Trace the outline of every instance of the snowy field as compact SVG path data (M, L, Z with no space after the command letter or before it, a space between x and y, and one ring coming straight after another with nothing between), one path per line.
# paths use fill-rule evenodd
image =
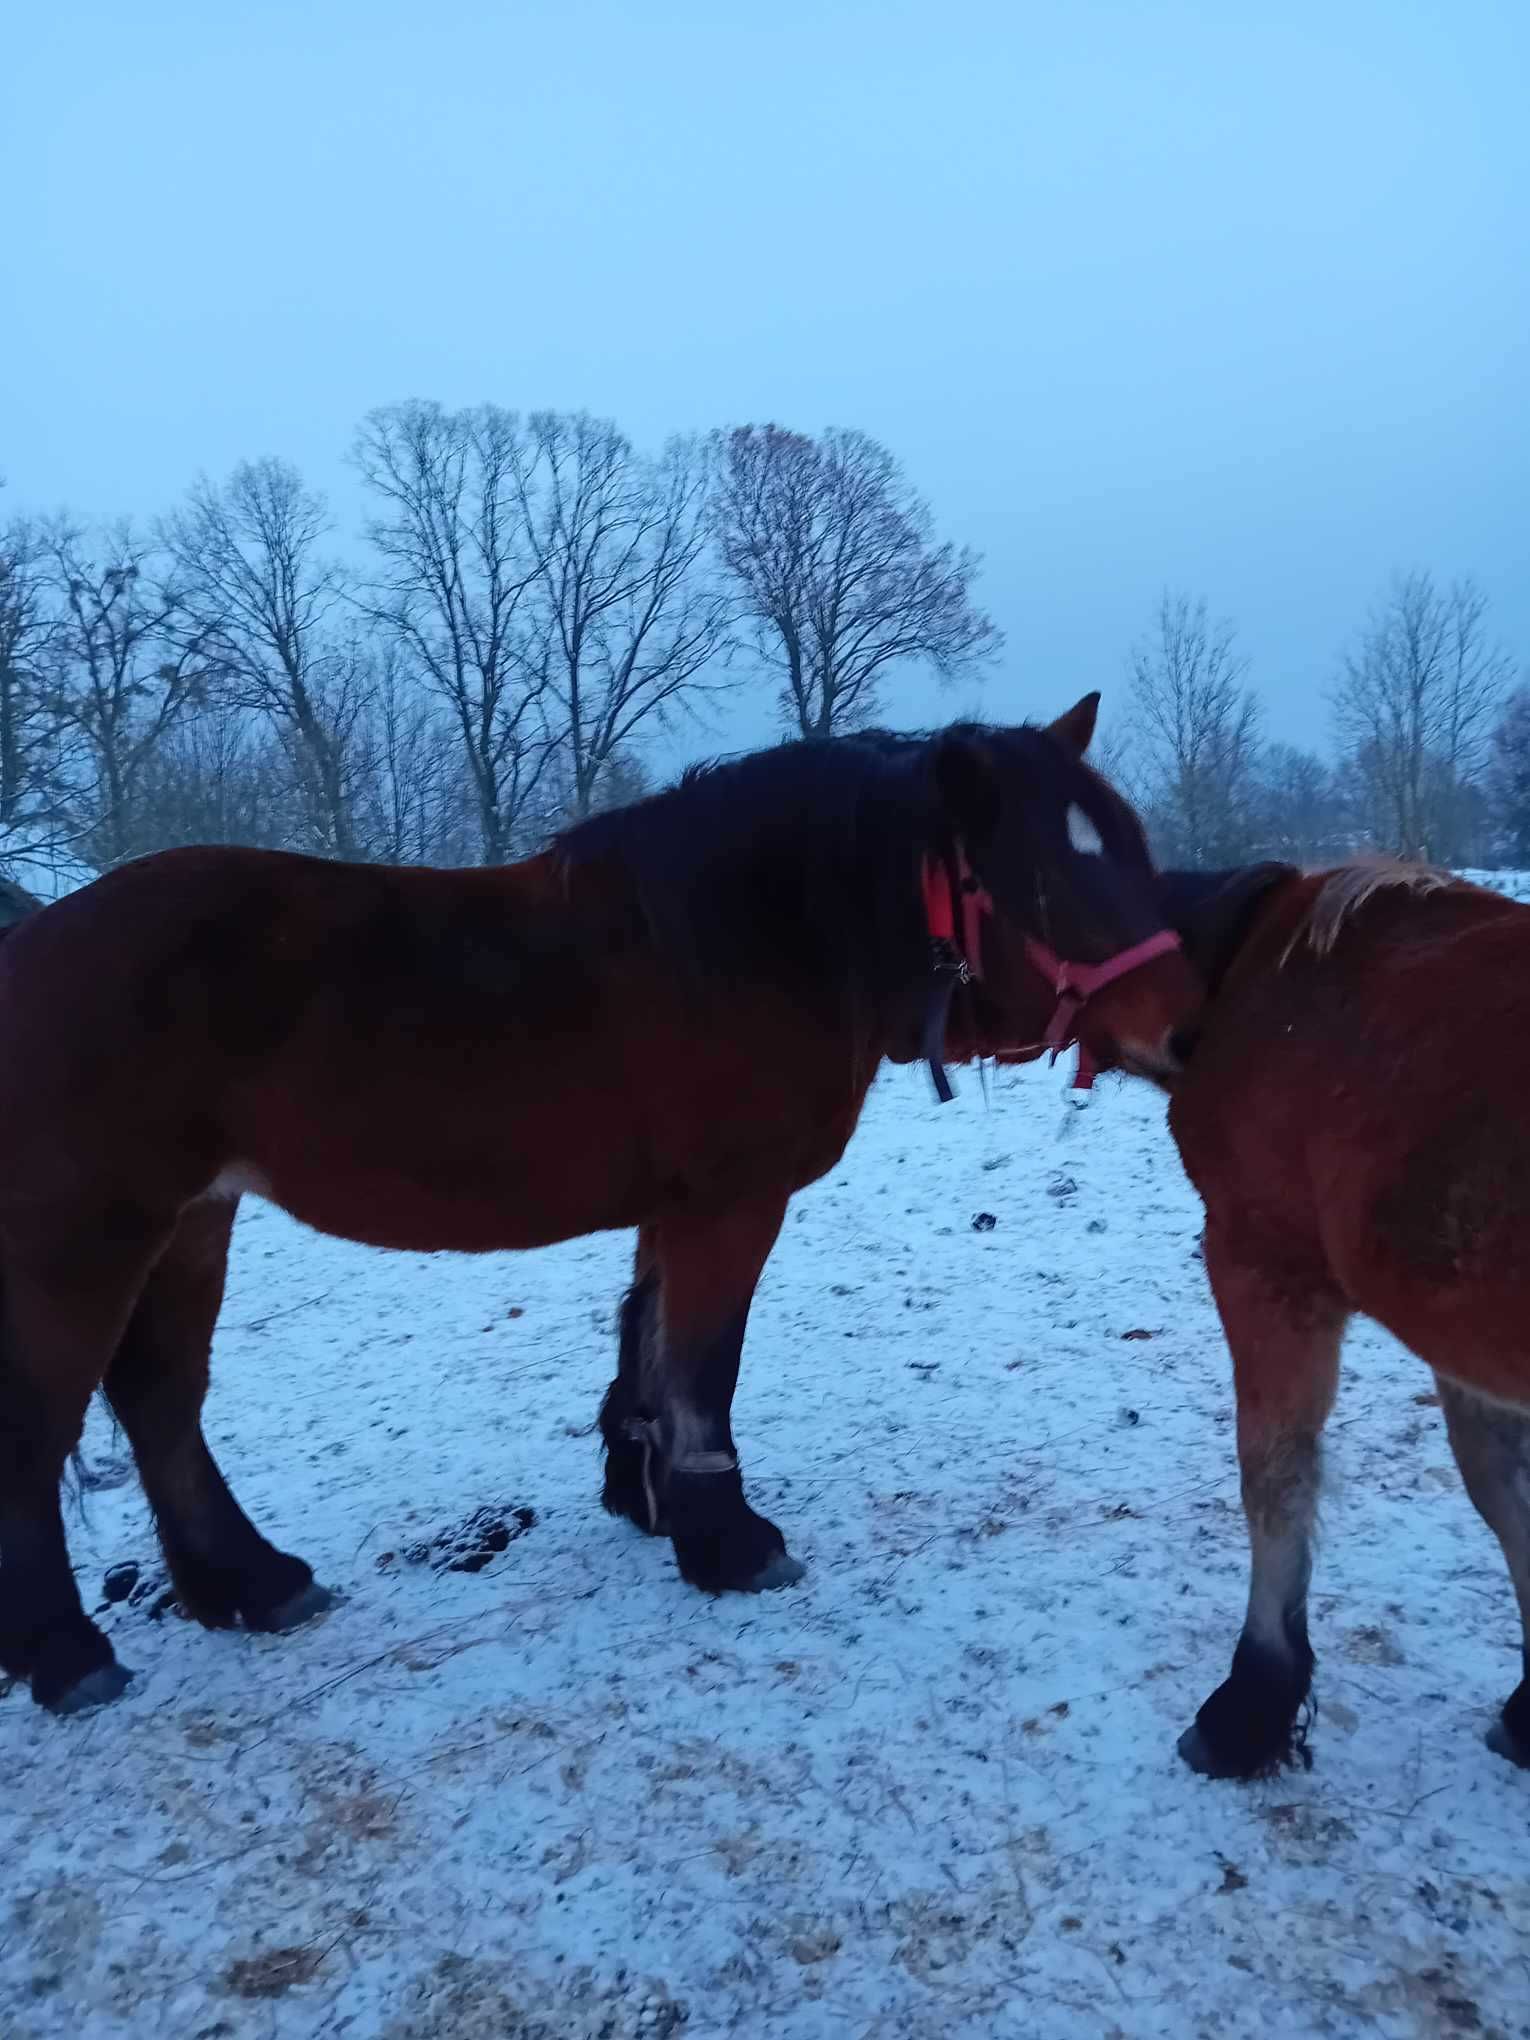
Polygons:
M1245 1591L1227 1362L1197 1256L1199 1213L1147 1087L1106 1082L1086 1113L1064 1106L1061 1071L1032 1068L934 1107L920 1071L888 1074L841 1169L797 1202L758 1299L736 1417L751 1490L811 1568L798 1588L710 1602L679 1583L669 1551L599 1511L593 1416L613 1359L612 1314L629 1242L606 1237L523 1258L392 1257L317 1238L255 1203L241 1215L208 1429L251 1513L350 1597L332 1617L283 1639L207 1634L154 1607L152 1535L109 1428L92 1422L88 1516L71 1534L89 1601L112 1565L142 1564L141 1595L104 1616L138 1683L116 1708L60 1724L16 1691L0 1703L0 2025L5 2040L345 2035L360 2040L629 2040L629 2036L1145 2036L1530 2034L1530 1781L1485 1751L1481 1733L1515 1679L1516 1622L1499 1553L1463 1498L1423 1367L1369 1329L1351 1338L1314 1609L1321 1709L1314 1769L1250 1788L1199 1781L1176 1761L1174 1739L1228 1662ZM477 1571L450 1570L451 1532L481 1508L511 1536Z

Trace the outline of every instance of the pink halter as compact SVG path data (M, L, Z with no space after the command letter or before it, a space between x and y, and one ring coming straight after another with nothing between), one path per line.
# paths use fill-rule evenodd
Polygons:
M1091 996L1148 962L1182 948L1180 937L1167 927L1099 963L1083 964L1059 957L1047 944L1028 936L1025 941L1026 959L1051 983L1057 1002L1039 1048L1051 1049L1053 1058L1077 1041L1079 1053L1074 1089L1089 1090L1097 1072L1096 1060L1077 1036L1076 1019ZM936 957L935 970L947 975L948 985L981 978L981 917L994 911L991 895L976 880L962 845L955 845L954 876L944 860L925 857L922 876L927 926ZM936 1055L930 1055L939 1096L951 1095ZM959 933L956 895L961 901ZM944 1033L944 1001L940 1016Z
M1173 930L1163 929L1096 965L1084 965L1058 958L1050 948L1034 938L1026 938L1025 949L1028 959L1051 983L1058 1000L1042 1042L1055 1056L1077 1039L1075 1018L1089 998L1106 986L1157 957L1181 949L1181 939ZM1089 1090L1098 1069L1088 1047L1080 1041L1075 1090Z

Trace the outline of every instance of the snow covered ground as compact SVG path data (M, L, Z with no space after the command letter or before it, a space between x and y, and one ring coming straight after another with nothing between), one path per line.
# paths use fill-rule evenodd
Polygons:
M525 1258L392 1257L320 1239L255 1203L241 1216L208 1427L248 1508L350 1599L327 1620L280 1640L202 1633L142 1596L105 1617L139 1681L119 1706L71 1724L48 1719L19 1691L0 1703L0 2033L8 2040L345 2035L364 2040L636 2040L636 2036L1146 2036L1530 2034L1530 1782L1486 1751L1480 1736L1516 1676L1517 1625L1499 1553L1463 1498L1423 1367L1369 1329L1354 1335L1331 1439L1332 1490L1314 1605L1321 1708L1314 1769L1251 1788L1201 1782L1177 1763L1173 1741L1229 1658L1246 1579L1226 1358L1197 1257L1199 1213L1147 1087L1105 1083L1087 1113L1064 1107L1061 1072L1036 1068L962 1085L942 1111L918 1071L888 1074L841 1169L798 1201L759 1295L736 1418L752 1492L811 1568L800 1587L759 1599L706 1600L680 1584L668 1551L600 1512L592 1419L613 1358L611 1318L629 1242L605 1237ZM111 1565L155 1557L144 1510L108 1428L92 1421L88 1518L71 1535L90 1597ZM474 1572L408 1555L484 1507L512 1540Z

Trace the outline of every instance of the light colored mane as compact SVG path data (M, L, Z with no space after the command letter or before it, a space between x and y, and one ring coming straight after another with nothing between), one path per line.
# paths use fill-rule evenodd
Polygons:
M1299 947L1306 946L1321 958L1330 954L1348 921L1374 896L1382 891L1403 891L1419 897L1450 888L1463 888L1466 884L1451 872L1430 865L1385 857L1355 860L1330 871L1287 944L1280 960L1283 966Z

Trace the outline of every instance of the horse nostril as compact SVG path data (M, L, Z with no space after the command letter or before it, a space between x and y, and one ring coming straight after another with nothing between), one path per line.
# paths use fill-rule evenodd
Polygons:
M1168 1038L1168 1048L1175 1061L1182 1067L1188 1063L1201 1038L1201 1030L1194 1026L1172 1030Z

